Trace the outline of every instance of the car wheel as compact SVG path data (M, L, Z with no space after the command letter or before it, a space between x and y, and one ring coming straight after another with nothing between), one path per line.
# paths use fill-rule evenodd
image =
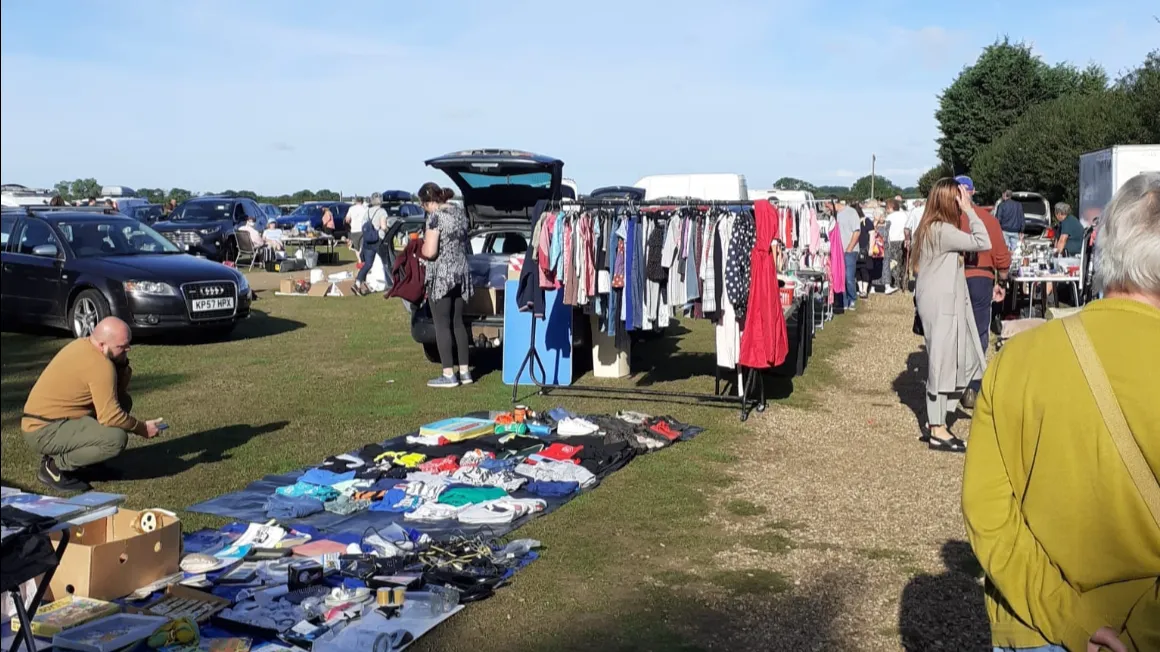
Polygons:
M77 338L88 337L99 322L110 315L111 311L108 303L104 296L98 291L93 289L87 289L78 294L73 301L69 311L69 323L73 336Z
M433 344L424 344L423 348L426 359L430 362L437 363L441 362L438 350L437 345Z

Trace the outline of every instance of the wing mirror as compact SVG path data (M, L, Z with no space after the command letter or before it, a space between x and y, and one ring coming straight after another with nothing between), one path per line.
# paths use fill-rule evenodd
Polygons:
M52 258L56 258L59 252L57 246L53 244L43 244L33 248L32 255L40 257Z

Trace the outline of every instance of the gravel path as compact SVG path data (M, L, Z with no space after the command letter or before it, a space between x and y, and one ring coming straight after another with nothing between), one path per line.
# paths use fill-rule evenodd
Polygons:
M959 502L963 456L929 451L917 439L925 370L921 339L911 334L913 311L910 295L895 294L861 301L855 317L853 342L830 359L838 381L807 409L778 406L753 422L754 444L738 452L743 459L731 470L741 480L719 497L717 514L740 543L716 557L725 569L769 569L792 582L792 590L758 600L748 610L725 607L737 628L730 649L766 649L775 640L777 649L922 650L987 650L988 629L975 562L965 538ZM970 428L965 416L951 427L964 439Z

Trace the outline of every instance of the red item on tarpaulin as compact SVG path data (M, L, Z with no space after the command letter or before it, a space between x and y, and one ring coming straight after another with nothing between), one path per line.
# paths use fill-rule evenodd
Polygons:
M742 334L739 361L742 366L758 369L764 369L781 365L787 356L789 347L787 330L771 248L777 229L777 214L768 200L759 200L754 203L756 230L755 244L751 254L751 285L744 327Z

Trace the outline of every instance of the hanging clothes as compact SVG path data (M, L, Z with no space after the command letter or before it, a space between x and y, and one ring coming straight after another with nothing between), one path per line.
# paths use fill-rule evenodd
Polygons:
M726 290L739 322L744 324L750 289L751 253L755 240L755 227L753 215L745 211L734 220L727 256L726 269Z
M842 303L833 301L835 295L844 295L846 284L845 257L840 228L835 219L834 225L829 234L829 255L830 263L829 268L830 274L829 283L831 290L831 301L838 305Z
M775 233L778 227L778 214L767 200L758 200L754 206L756 230L755 241L751 254L751 268L752 278L745 319L745 328L741 336L740 364L755 369L765 369L782 364L788 352L789 344L784 312L781 306L779 285L772 254Z
M821 251L821 228L817 218L817 212L812 206L808 208L808 229L809 235L808 250L811 256L815 256Z
M736 368L740 349L740 333L735 311L728 292L720 292L720 308L715 331L715 340L718 366L731 369ZM736 216L732 214L727 214L721 218L717 226L718 236L718 247L722 254L723 265L727 257L728 247L732 239Z

